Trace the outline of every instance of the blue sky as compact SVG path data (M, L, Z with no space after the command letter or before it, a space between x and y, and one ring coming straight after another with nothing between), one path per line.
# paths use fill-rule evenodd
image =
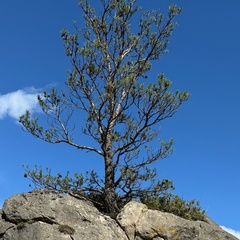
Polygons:
M222 226L233 229L240 237L240 212L239 208L240 196L240 143L239 139L240 131L240 101L239 97L240 85L240 68L239 64L240 48L240 17L239 12L240 0L204 0L200 1L184 0L174 0L177 4L183 7L183 11L178 19L179 25L171 38L169 54L163 56L159 62L154 64L152 75L163 72L168 79L173 80L173 89L188 90L191 94L190 100L182 106L176 115L162 124L161 138L168 139L172 137L175 141L174 153L170 158L159 162L157 166L160 178L169 178L175 183L176 191L180 196L188 200L195 198L200 200L202 207L207 210L208 216ZM39 111L36 105L36 94L53 86L61 88L67 76L66 71L70 67L69 60L65 55L60 35L61 29L66 28L73 31L72 21L77 19L79 24L83 23L76 1L59 0L25 1L9 0L0 2L0 131L1 160L0 177L0 206L8 196L30 190L28 186L29 182L23 178L22 164L33 166L38 163L44 167L50 167L54 173L70 171L84 171L88 168L99 168L103 166L95 160L93 156L83 153L64 145L52 145L41 141L22 131L17 119L20 114L27 108L35 112ZM173 2L168 0L162 1L151 0L147 1L139 0L139 6L158 8L165 7Z

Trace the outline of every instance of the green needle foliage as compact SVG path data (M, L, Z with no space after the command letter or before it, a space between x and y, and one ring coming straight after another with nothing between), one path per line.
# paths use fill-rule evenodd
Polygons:
M165 193L164 195L159 197L160 196L145 197L141 198L141 202L147 205L150 209L163 211L164 212L172 213L176 215L186 219L195 221L198 220L203 221L207 221L206 218L206 211L201 209L200 204L200 202L194 199L190 201L187 201L181 198L177 195L174 195L170 193Z
M19 118L25 130L26 130L36 137L53 144L65 143L77 149L93 152L104 162L104 178L100 179L95 171L91 171L86 176L75 174L75 179L70 178L68 174L65 178L60 175L52 177L50 172L43 174L40 168L34 170L26 169L26 174L35 184L49 188L82 194L96 200L103 210L108 213L117 213L122 206L133 199L139 199L143 197L159 196L168 189L172 189L172 182L164 180L156 180L157 172L152 166L156 162L169 156L172 151L173 139L166 142L160 141L158 149L153 149L149 144L159 136L159 126L162 121L173 116L184 101L188 101L189 93L178 91L170 91L171 83L163 74L159 74L156 80L146 80L152 68L152 62L159 60L162 55L167 52L170 37L176 25L175 19L182 10L175 5L171 5L166 16L157 10L143 12L137 5L137 0L79 0L79 6L85 21L85 28L79 29L75 22L76 34L70 34L67 30L63 30L61 35L67 55L70 59L72 66L66 81L66 90L62 91L53 88L51 92L44 91L37 99L47 120L42 124L36 116L32 117L29 111ZM91 138L95 144L84 145L81 141L73 137L81 133ZM86 116L81 129L75 127L76 122L82 121L82 116Z

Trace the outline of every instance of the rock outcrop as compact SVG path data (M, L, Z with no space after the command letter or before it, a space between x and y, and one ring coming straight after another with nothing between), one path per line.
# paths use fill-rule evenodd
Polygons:
M117 223L112 219L98 212L98 210L85 200L81 200L67 194L61 194L57 192L42 190L35 190L31 192L15 195L5 201L2 210L2 217L0 220L0 239L5 240L61 240L65 239L84 240L105 240L109 239L118 240L120 239L127 240L127 236Z
M148 240L152 239L157 240L237 240L237 238L228 233L221 229L218 225L208 218L207 222L197 221L191 221L184 219L172 214L148 209L146 205L136 202L129 202L123 209L117 217L117 221L124 230L128 236L129 240Z
M62 194L57 192L44 190L35 190L31 192L15 195L5 201L3 208L0 212L0 239L5 240L54 240L56 239L61 240L65 239L80 240L149 240L224 240L237 240L237 238L224 231L216 224L212 220L208 219L208 223L199 221L194 222L186 220L171 214L149 209L143 204L133 201L126 205L117 217L116 221L98 211L92 204L85 200L77 198L68 194Z

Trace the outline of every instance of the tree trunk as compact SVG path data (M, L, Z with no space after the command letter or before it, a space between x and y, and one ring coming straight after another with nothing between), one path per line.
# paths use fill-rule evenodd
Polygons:
M115 192L115 174L114 170L113 161L112 146L111 137L108 137L108 139L105 146L105 152L104 150L105 156L104 155L105 167L105 187L104 185L105 195L106 211L109 213L113 214L117 214L119 212L119 208L117 202L117 196Z
M105 162L105 193L106 209L108 213L113 213L111 214L117 213L119 212L119 208L117 202L117 196L115 192L114 179L114 170L112 160L111 158L106 157Z

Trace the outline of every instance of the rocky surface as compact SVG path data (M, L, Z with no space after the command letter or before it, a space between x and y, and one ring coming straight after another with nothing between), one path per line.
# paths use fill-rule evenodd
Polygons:
M117 220L128 236L130 240L152 240L150 239L159 240L235 240L239 239L235 237L221 229L219 226L210 219L207 219L208 222L196 221L190 221L179 217L169 213L166 213L154 210L149 210L146 205L136 202L131 202L126 205L118 216Z
M94 207L86 201L78 199L67 194L62 194L55 192L43 190L36 190L30 193L25 193L13 196L5 201L2 210L2 218L0 221L0 239L7 240L56 240L68 239L81 240L91 240L120 239L127 240L126 234L124 232L114 220L102 214Z
M57 192L42 190L35 190L31 192L15 195L6 200L0 213L0 239L5 240L53 240L57 239L84 240L149 240L224 240L237 240L237 238L224 231L216 224L212 220L208 219L208 223L199 221L189 221L168 213L148 209L145 205L134 201L127 204L117 217L116 221L102 214L90 203L85 200L82 200L68 194L61 194Z

